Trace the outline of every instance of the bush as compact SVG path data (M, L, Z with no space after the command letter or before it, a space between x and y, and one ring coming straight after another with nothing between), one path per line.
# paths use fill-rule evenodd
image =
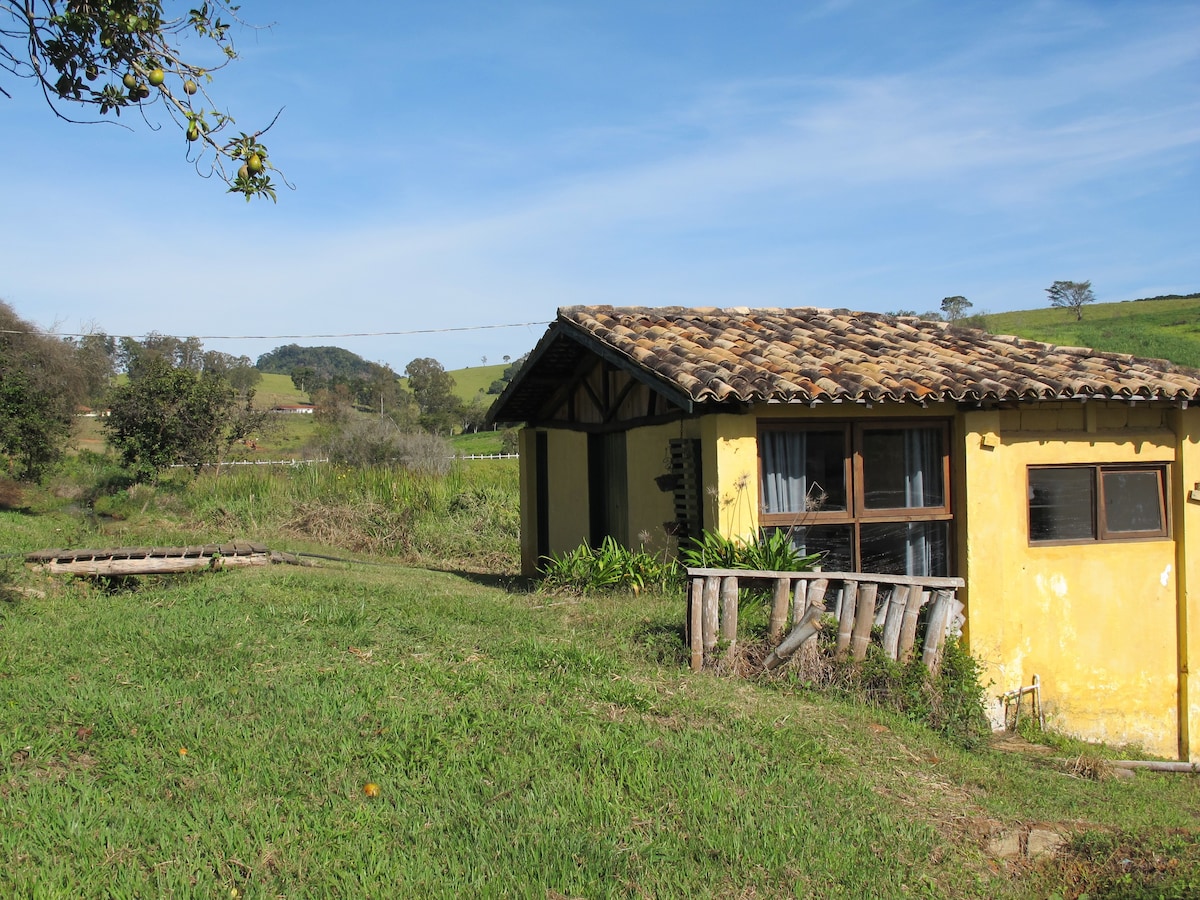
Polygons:
M791 534L785 529L763 529L747 542L707 530L679 549L679 560L688 568L717 568L768 571L811 571L821 561L823 553L803 554L791 543Z
M911 721L920 723L966 749L978 748L987 741L991 732L984 710L984 689L980 681L981 667L956 638L948 640L943 649L941 669L932 676L917 651L904 663L889 658L877 643L870 644L865 658L859 661L835 653L834 642L835 628L826 626L816 654L801 660L791 673L811 688L831 690L852 700L897 713Z
M443 474L449 471L453 450L445 439L425 432L402 432L390 419L371 417L357 420L331 437L326 448L330 461L335 464L356 468L365 468L375 466L400 466L412 470Z
M678 583L678 570L674 564L641 550L636 551L623 547L609 535L597 549L585 544L562 555L553 555L544 563L542 589L550 591L564 591L582 593L619 591L664 590Z

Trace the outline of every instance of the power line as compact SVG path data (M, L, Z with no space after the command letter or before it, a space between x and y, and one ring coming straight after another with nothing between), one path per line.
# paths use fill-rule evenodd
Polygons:
M467 326L399 331L312 334L256 335L174 335L150 332L140 336L130 335L111 335L104 332L72 333L54 331L50 332L0 329L0 334L28 335L37 334L52 337L89 337L99 333L109 337L137 340L152 333L162 337L181 339L194 338L200 340L301 340L391 336L405 336L499 329L549 325L547 320L521 323Z

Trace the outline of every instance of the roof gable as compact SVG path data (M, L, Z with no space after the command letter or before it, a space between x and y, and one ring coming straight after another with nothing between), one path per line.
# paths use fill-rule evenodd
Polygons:
M1005 401L1131 398L1200 402L1200 371L1163 361L1035 342L906 317L809 308L781 309L577 306L560 308L556 322L488 416L496 421L530 421L545 396L546 379L557 385L565 371L547 372L548 359L576 367L589 350L613 362L669 395L675 405L687 411L704 404L863 402Z

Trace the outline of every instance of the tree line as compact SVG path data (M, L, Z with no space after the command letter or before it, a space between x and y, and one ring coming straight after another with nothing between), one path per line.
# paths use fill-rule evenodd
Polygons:
M342 348L279 347L253 362L248 358L205 349L200 340L152 333L139 340L96 333L67 339L45 333L0 301L0 459L12 479L36 480L65 453L77 414L93 408L104 412L101 421L107 441L134 480L147 480L169 465L201 466L221 461L234 445L262 435L271 426L270 410L255 409L253 400L264 371L289 374L294 384L314 405L318 435L330 455L350 464L365 464L409 455L417 449L432 459L440 450L401 436L422 433L440 437L481 428L491 399L483 391L466 403L457 395L454 377L436 360L425 356L409 362L402 377L385 364L371 363ZM520 366L517 360L491 388L497 393Z

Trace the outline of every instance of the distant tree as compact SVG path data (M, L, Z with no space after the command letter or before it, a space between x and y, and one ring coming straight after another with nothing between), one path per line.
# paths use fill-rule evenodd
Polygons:
M469 403L460 405L461 417L461 426L463 433L477 433L483 426L490 404L484 391L478 391Z
M941 302L940 309L947 322L956 323L966 314L966 310L974 306L968 299L959 295L944 298Z
M54 115L67 122L89 121L133 107L157 131L160 122L150 122L156 102L172 122L186 139L187 157L206 175L215 174L232 192L276 199L266 147L258 140L270 125L252 135L244 133L231 139L223 133L235 121L208 96L207 85L213 81L212 73L238 57L229 30L239 8L222 0L211 0L174 12L164 12L162 0L69 0L0 0L0 71L33 83L42 93ZM217 52L196 60L197 40ZM0 95L11 96L0 86Z
M1090 281L1079 282L1067 281L1055 281L1050 288L1046 289L1050 305L1054 307L1071 309L1076 313L1076 321L1082 320L1082 309L1085 304L1095 302L1095 298Z
M152 359L162 359L172 367L200 373L204 367L204 350L200 339L196 337L183 338L151 332L139 340L128 337L121 338L116 355L118 364L130 378L138 377L140 367Z
M262 381L262 373L255 368L247 356L236 356L216 351L205 351L202 357L202 365L203 371L217 374L225 378L241 395L253 389Z
M320 430L327 436L340 432L348 426L355 414L353 400L347 385L341 383L331 388L318 390L312 397L314 405L314 418Z
M84 404L90 407L102 405L115 369L117 354L117 343L115 339L101 332L94 332L75 338L64 339L74 348L74 365L84 383L82 395Z
M487 389L487 394L501 394L507 386L521 369L528 357L528 352L506 367L500 378L493 381ZM504 356L505 361L508 362L512 357Z
M289 374L294 387L302 393L310 395L321 388L318 373L310 366L295 366Z
M19 318L7 304L0 300L0 457L10 477L34 481L65 452L77 405L85 399L89 390L87 373L80 370L76 346L42 333L36 326Z
M241 396L221 375L172 366L164 356L150 356L138 364L136 376L110 390L109 413L103 424L110 444L119 452L123 466L139 481L149 480L172 464L187 464L197 470L203 465L218 462L232 444L245 439L263 414L254 412L251 401L254 392Z
M455 383L454 379L437 360L430 358L420 358L410 361L405 371L409 387L420 409L422 426L434 433L450 432L458 421L461 402L454 393Z

